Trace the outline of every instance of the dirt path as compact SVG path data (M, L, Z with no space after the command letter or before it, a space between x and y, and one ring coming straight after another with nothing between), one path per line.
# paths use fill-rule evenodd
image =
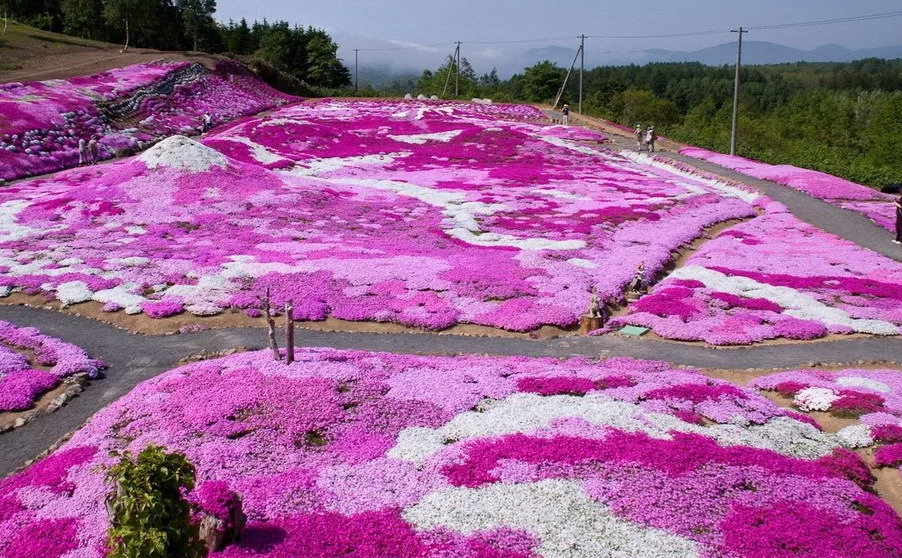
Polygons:
M297 345L405 353L442 355L473 354L569 357L580 356L599 358L618 356L662 360L681 365L710 369L742 371L746 369L765 370L807 366L817 362L844 365L889 362L902 366L902 340L895 338L865 338L801 345L774 345L740 349L720 349L611 335L600 337L571 337L542 340L394 333L354 333L301 330L297 334ZM95 381L81 395L53 414L41 416L19 429L0 435L0 476L10 473L51 446L56 440L80 426L98 411L128 392L139 383L175 366L185 358L204 353L214 353L236 347L265 348L265 328L235 328L166 336L146 336L133 334L93 320L36 308L0 306L0 319L39 328L43 332L80 346L109 366L104 379Z

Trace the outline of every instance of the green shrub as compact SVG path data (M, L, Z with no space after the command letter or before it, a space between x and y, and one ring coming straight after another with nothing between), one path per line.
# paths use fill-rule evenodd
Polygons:
M118 463L108 471L107 480L114 489L107 502L111 523L108 539L109 558L200 558L207 554L206 547L199 542L198 527L191 521L191 506L184 496L184 492L193 489L195 482L195 467L180 453L167 453L159 446L149 445L135 457L126 452Z

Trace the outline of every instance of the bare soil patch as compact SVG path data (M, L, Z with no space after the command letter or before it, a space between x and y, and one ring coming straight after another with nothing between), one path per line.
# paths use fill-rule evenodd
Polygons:
M64 79L76 76L94 74L129 65L160 60L170 62L180 61L197 62L212 68L216 61L225 57L193 52L169 52L150 49L133 48L121 53L122 45L93 41L44 31L18 24L10 24L8 31L0 36L0 83L40 81L51 79Z

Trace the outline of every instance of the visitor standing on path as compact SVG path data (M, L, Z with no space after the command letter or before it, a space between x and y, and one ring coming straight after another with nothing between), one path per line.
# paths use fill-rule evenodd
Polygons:
M902 244L902 193L896 200L895 202L896 216L896 237L894 243L898 244Z
M650 126L646 134L645 141L647 147L650 152L655 152L655 142L657 138L654 128L654 126Z
M640 124L637 124L635 132L637 144L637 149L640 153L643 149L643 138L644 134Z
M91 164L96 164L99 159L99 153L98 142L96 137L92 137L87 146L88 150L88 155L90 159Z
M87 144L84 138L80 138L78 144L78 152L79 160L78 162L79 166L84 165L87 159Z
M569 114L570 110L568 104L564 104L561 112L562 114L562 124L565 125L569 125Z

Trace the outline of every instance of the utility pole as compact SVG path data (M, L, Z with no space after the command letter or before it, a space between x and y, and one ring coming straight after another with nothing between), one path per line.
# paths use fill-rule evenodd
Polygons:
M354 48L355 56L355 71L354 90L356 94L358 91L358 57L359 49Z
M586 35L580 35L581 44L580 42L581 63L579 81L579 94L578 111L581 116L583 113L583 92L585 57L584 40L585 42Z
M583 47L580 47L577 51L571 64L565 76L565 79L558 92L552 109L556 109L563 95L570 76L581 53Z
M731 32L738 33L737 53L736 62L734 86L734 92L732 118L731 137L730 155L736 155L737 134L738 122L738 107L740 87L740 75L742 48L742 35L749 32L740 26L738 29L731 29Z
M455 64L456 68L455 87L455 98L459 97L459 91L460 69L460 48L462 43L460 41L456 41L456 60Z

